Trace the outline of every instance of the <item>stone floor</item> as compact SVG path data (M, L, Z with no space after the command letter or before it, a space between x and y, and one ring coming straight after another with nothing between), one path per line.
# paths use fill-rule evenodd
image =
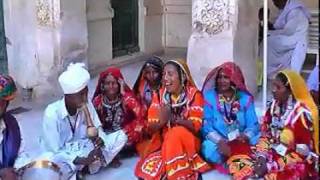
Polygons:
M40 133L42 118L43 111L47 105L51 102L55 101L59 97L49 97L46 99L37 100L32 102L23 102L19 95L16 100L11 103L9 109L21 106L31 110L26 112L15 115L21 127L23 139L26 145L25 149L30 155L30 157L37 157L40 153L38 141ZM107 168L98 174L89 176L86 178L89 180L103 180L107 179L116 180L114 179L129 180L136 179L134 175L134 168L138 158L136 157L126 159L122 160L123 165L118 169ZM142 62L141 62L121 67L121 70L129 86L132 86L135 80L142 65ZM230 179L230 177L221 174L215 171L211 171L203 175L204 179L217 179L221 180L226 179ZM97 77L93 77L89 84L89 97L91 98L97 82ZM260 117L261 113L261 100L260 95L256 97L257 113Z

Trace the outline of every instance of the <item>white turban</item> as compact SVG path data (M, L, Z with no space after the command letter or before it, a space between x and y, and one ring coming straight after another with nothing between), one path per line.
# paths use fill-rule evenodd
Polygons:
M65 71L60 75L58 80L63 90L64 94L74 94L79 92L87 86L90 79L90 75L88 71L85 69L85 65L82 63L71 63L67 68L67 70Z

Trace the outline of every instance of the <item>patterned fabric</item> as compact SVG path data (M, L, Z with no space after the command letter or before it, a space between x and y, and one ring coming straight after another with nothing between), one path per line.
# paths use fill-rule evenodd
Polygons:
M276 108L273 108L276 102L274 100L273 102L264 116L261 128L262 136L256 146L255 154L264 156L267 160L268 172L265 176L265 179L301 179L316 178L317 174L315 168L317 164L317 156L315 153L314 144L312 134L312 123L310 113L306 105L298 101L294 103L294 107L290 111L284 120L278 121L278 118L274 118ZM274 121L277 121L282 125L276 126ZM280 151L279 147L285 147L284 151ZM278 131L273 130L278 128Z
M13 79L9 76L0 74L0 99L7 100L9 101L15 98L16 93L17 89Z
M113 104L109 104L108 102L104 101L102 102L103 110L106 115L104 121L105 122L103 127L106 132L108 133L112 133L122 129L121 125L123 124L124 120L124 112L122 108L122 104L119 98L119 101L118 101Z
M131 145L135 144L141 140L142 132L145 123L143 119L144 115L141 105L135 97L132 91L127 84L124 84L125 88L125 92L123 95L119 95L120 98L118 104L117 103L112 107L106 104L104 100L103 92L101 88L103 81L108 75L112 75L114 77L118 80L120 79L124 81L123 76L120 71L120 69L114 67L110 67L105 71L101 73L99 78L97 87L94 95L93 104L97 112L101 122L106 132L113 131L118 128L116 126L120 125L121 129L123 129L128 137L128 141L127 145ZM110 117L114 117L111 120ZM112 124L115 125L112 128Z
M16 160L18 156L19 151L21 142L21 138L20 129L17 121L11 114L7 113L6 112L3 116L4 123L5 121L6 128L4 132L3 146L1 147L0 148L2 148L2 156L3 154L2 160L3 160L0 164L0 169L5 168L13 167Z
M312 96L311 96L309 91L308 91L306 83L300 75L294 71L290 70L284 70L284 71L279 72L284 74L287 78L293 95L296 100L301 102L306 105L306 106L311 112L313 128L314 128L313 133L313 137L315 144L316 152L319 153L319 118L318 109L316 105L313 100Z
M143 66L133 87L133 90L137 98L142 106L144 115L145 115L144 120L147 121L147 111L151 104L153 95L159 96L159 90L161 86L162 73L163 67L163 61L158 57L154 56L149 59L146 62ZM145 69L150 66L156 70L159 74L158 80L158 88L155 90L152 89L149 84L145 77L144 72L145 74ZM150 139L149 133L147 131L143 132L143 140L139 143L137 144L136 148L138 153L140 157L143 157L146 149L149 149L148 146Z
M220 71L222 71L229 77L231 81L235 86L236 89L248 92L249 93L245 84L245 80L241 70L239 66L232 62L227 62L215 68L210 72L209 73L206 78L203 85L202 92L204 92L209 89L216 86L215 84L216 82L217 77Z
M137 177L143 178L149 180L157 180L163 177L167 178L168 180L183 179L187 179L194 180L198 178L199 173L207 171L210 167L199 155L200 145L200 141L197 136L184 127L177 125L172 126L167 125L160 131L153 134L145 151L146 155L140 159L136 167L135 173ZM192 78L186 75L187 73L184 74L187 78L185 89L185 98L181 98L182 102L183 102L186 97L186 103L174 103L181 109L179 116L186 120L191 121L196 131L198 132L202 124L203 107L203 101L201 93L193 86L191 86L192 82L188 81ZM153 96L153 100L148 112L148 124L160 122L159 121L160 106L167 102L165 92L167 91L163 87L160 91L160 96ZM182 73L187 72L186 67L185 67L177 61L172 61L175 63L179 63L179 66L184 68Z

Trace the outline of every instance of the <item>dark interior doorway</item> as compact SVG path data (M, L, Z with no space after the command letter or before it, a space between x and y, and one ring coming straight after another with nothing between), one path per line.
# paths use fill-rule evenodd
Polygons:
M112 0L111 3L114 10L114 16L112 20L112 35L113 53L113 57L123 56L135 52L139 51L138 40L138 0Z

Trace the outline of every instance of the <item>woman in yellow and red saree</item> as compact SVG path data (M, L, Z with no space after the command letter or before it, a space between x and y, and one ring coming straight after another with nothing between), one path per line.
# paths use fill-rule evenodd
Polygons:
M152 136L151 143L147 148L149 153L140 159L136 166L135 175L141 179L156 180L164 178L169 180L184 179L195 180L199 178L200 173L204 172L210 168L208 164L199 156L200 142L198 135L200 129L202 125L203 107L203 99L200 91L196 88L190 75L189 70L185 63L181 61L170 60L165 64L163 72L163 86L160 90L160 96L153 96L152 102L148 112L148 129Z
M254 165L255 172L257 176L262 177L268 180L280 180L284 179L288 180L303 179L318 179L318 148L319 144L318 137L319 133L318 118L318 110L308 91L304 81L300 75L293 71L286 70L277 74L277 75L273 83L273 87L272 91L274 95L274 99L270 105L264 117L262 126L261 128L262 136L256 146L256 154L257 160Z

